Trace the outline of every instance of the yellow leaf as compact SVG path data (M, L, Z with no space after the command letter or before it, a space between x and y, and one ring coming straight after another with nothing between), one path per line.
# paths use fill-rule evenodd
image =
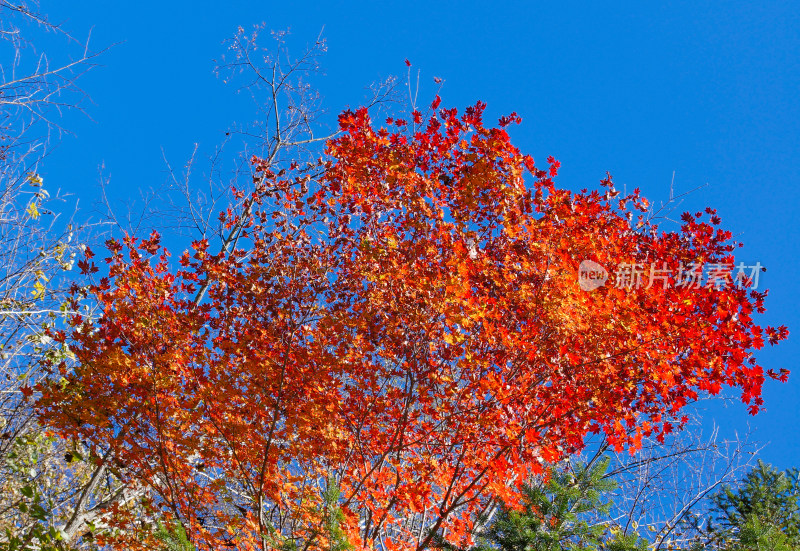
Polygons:
M30 217L34 219L38 219L39 215L38 206L37 208L36 202L32 202L28 207L26 212Z
M37 281L34 285L34 289L32 292L33 295L35 300L40 298L43 296L46 289L44 285L41 281Z

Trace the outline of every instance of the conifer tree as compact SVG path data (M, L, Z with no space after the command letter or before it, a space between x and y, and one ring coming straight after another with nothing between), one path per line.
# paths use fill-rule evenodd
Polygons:
M625 534L609 519L609 512L613 504L609 496L619 487L615 481L606 477L610 460L606 456L589 465L576 464L564 469L551 469L548 480L544 483L525 485L523 494L524 498L522 509L516 510L504 505L500 507L499 514L488 530L478 550L485 551L492 549L507 551L603 550L614 551L633 551L647 549L647 542L636 533Z
M712 497L712 516L707 523L705 540L697 544L696 549L753 550L786 551L800 549L800 506L797 501L800 491L800 472L796 467L782 472L760 460L758 465L752 469L737 488L725 487Z

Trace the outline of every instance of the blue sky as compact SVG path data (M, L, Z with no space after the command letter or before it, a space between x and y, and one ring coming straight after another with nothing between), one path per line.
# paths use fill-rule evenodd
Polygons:
M342 108L359 105L372 82L392 74L404 79L406 57L421 74L421 101L428 102L435 91L433 77L444 78L443 105L462 107L483 99L494 117L517 110L524 123L512 131L517 144L541 163L551 153L562 162L559 184L574 189L593 186L610 170L620 187L639 187L655 204L668 198L673 172L675 193L708 185L686 197L683 210L717 207L725 225L747 245L737 257L768 267L760 282L771 290L764 323L785 324L795 333L800 331L797 227L800 207L797 190L800 183L800 11L793 2L622 2L614 4L595 2L375 2L211 1L131 2L41 0L41 9L81 39L91 31L95 49L113 45L100 59L101 66L82 79L82 87L94 102L86 106L91 119L69 115L64 125L75 133L65 138L43 168L48 184L75 193L86 208L97 198L100 165L116 200L134 196L139 188L156 188L166 180L162 149L172 164L182 165L198 142L201 154L210 153L233 122L247 122L255 116L253 106L213 74L214 64L237 27L265 23L267 29L289 29L296 47L314 40L323 27L328 46L319 85L331 122ZM783 468L800 464L797 422L800 399L797 338L760 354L763 366L795 370L788 384L767 383L764 390L767 412L749 418L743 405L712 406L708 414L730 433L752 427L756 438L767 444L761 457Z

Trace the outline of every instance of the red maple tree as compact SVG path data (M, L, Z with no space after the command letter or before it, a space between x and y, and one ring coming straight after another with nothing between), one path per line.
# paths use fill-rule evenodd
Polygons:
M150 489L154 504L181 523L198 549L329 548L331 507L341 508L343 536L356 548L425 549L436 533L463 544L472 538L476 514L494 497L514 503L518 483L545 463L580 450L588 433L603 431L614 445L635 448L643 435L662 435L681 423L681 409L703 393L717 394L722 385L736 386L755 413L765 375L751 352L787 336L785 327L763 329L752 320L767 295L740 285L684 286L675 274L692 263L733 264L733 244L713 211L686 216L677 231L661 231L648 216L648 204L637 191L623 198L608 177L599 189L575 193L554 187L558 161L541 170L512 144L505 128L519 117L503 117L498 128L484 127L482 103L466 110L440 109L438 97L427 120L416 111L411 122L388 119L386 128L374 128L365 109L340 115L340 134L328 143L322 172L315 177L294 167L278 174L269 163L255 158L254 188L220 218L231 232L220 250L200 240L173 265L158 236L109 242L108 274L89 285L89 296L103 306L99 319L72 318L72 330L55 336L68 342L78 361L53 367L53 383L41 386L41 418L61 436L91 443L98 461L112 464L128 481ZM672 274L662 285L603 286L589 293L578 286L578 266L583 259L610 267L625 262L657 267ZM99 271L88 254L81 267L88 274Z

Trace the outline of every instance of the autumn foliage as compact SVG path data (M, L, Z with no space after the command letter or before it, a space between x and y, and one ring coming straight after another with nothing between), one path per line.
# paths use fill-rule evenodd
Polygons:
M388 120L385 128L375 128L364 109L340 115L340 134L329 142L319 172L289 166L281 173L267 162L254 158L254 185L221 217L232 236L221 248L201 239L175 263L156 236L108 242L107 267L97 268L90 254L80 267L93 278L87 296L103 305L100 319L73 318L70 330L55 335L69 343L78 361L52 366L52 383L41 387L40 412L60 436L92 444L98 461L106 461L132 484L151 488L152 504L183 525L198 549L328 548L329 486L338 486L344 535L356 548L421 549L431 546L433 532L459 543L469 542L476 516L494 495L513 504L519 482L546 463L580 449L587 434L603 431L616 446L635 448L643 435L662 435L680 423L684 405L725 385L738 387L753 412L758 411L764 374L751 352L786 336L786 329L761 329L752 318L763 309L764 294L741 286L691 288L677 284L583 291L577 283L578 263L587 258L609 267L622 262L656 263L675 272L693 262L733 263L731 233L718 228L715 213L688 215L674 232L658 229L638 191L622 197L608 177L599 189L575 193L554 187L559 163L551 158L543 171L512 145L505 128L519 117L503 117L498 128L485 128L481 103L461 114L439 107L438 97L428 118L415 111L412 121ZM116 522L128 522L120 509Z

